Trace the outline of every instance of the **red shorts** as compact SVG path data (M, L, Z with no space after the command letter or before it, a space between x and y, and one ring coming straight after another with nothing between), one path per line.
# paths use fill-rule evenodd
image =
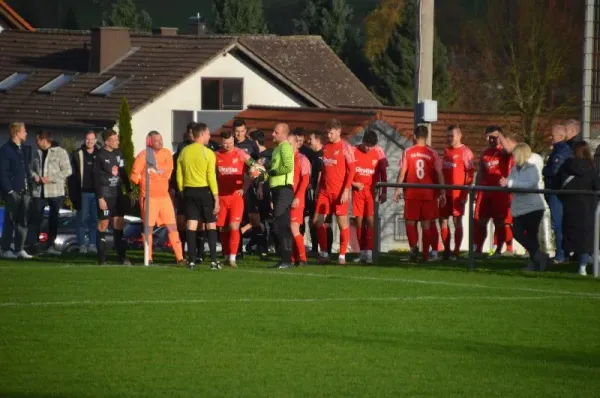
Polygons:
M404 216L405 220L412 221L424 221L435 220L438 216L439 213L438 208L438 201L434 199L435 200L414 200L408 199L404 201Z
M332 194L319 192L316 202L315 209L315 214L323 215L327 215L334 214L337 216L348 216L349 204L348 202L341 204L339 200L341 196L341 193L337 194Z
M294 208L292 207L290 211L291 224L292 223L297 223L301 225L304 224L304 203L300 203L298 207Z
M244 197L239 195L235 195L221 196L219 198L220 208L217 219L217 226L222 227L228 224L233 223L238 223L242 221L243 214L244 210Z
M474 219L484 219L505 220L508 218L510 207L510 194L502 192L478 192L475 208L475 212Z
M439 208L439 214L440 218L444 218L455 217L463 216L465 211L465 203L461 203L461 197L454 197L446 196L446 202L445 206Z
M359 191L355 190L352 193L352 212L353 216L362 217L370 217L374 216L374 197L373 193L370 189L366 190L362 189L364 190Z

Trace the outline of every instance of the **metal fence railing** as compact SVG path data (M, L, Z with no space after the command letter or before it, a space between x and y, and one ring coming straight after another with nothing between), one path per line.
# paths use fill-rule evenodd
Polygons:
M600 198L600 191L562 190L534 189L482 186L471 186L442 184L386 183L380 182L376 184L375 216L375 225L373 259L376 263L381 250L381 219L379 213L379 197L382 187L393 188L441 189L448 190L469 191L468 212L467 214L469 223L468 244L469 253L468 258L468 270L474 270L476 258L473 248L474 244L474 238L473 233L475 225L474 215L475 197L475 193L487 191L492 192L523 193L537 193L547 195L574 195L595 196ZM594 217L594 237L593 260L593 273L596 278L600 276L599 264L600 240L600 200L596 205Z

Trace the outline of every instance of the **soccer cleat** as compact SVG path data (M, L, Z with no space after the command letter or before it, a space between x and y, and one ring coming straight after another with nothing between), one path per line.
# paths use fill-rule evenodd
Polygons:
M238 268L238 267L235 260L229 260L229 266L232 268Z
M179 266L183 266L187 265L187 263L185 259L179 259L181 260L177 260L176 264Z
M21 250L16 254L16 258L17 257L21 259L32 259L33 257L32 255L28 254L25 250Z
M62 255L62 252L58 250L53 247L50 247L46 252L47 254L52 255Z
M18 258L16 254L11 250L7 250L7 251L2 252L1 257L5 259L16 259Z
M587 265L580 265L579 267L578 274L582 276L587 276Z
M210 267L211 270L219 270L221 269L221 265L217 262L211 262Z
M303 267L307 266L307 261L300 261L298 264L299 267Z
M437 251L432 251L430 252L429 261L437 261L439 259Z
M289 269L293 268L293 265L291 264L287 264L283 263L278 266L278 269Z
M329 264L330 260L329 257L323 256L319 256L319 257L317 261L318 264L323 265Z
M502 255L506 257L514 257L515 255L514 250L506 250Z
M498 251L495 251L490 257L494 259L497 259L502 257L502 253Z
M365 262L367 263L365 264L372 265L373 263L372 253L368 252L366 256Z
M187 267L188 265L188 268L193 270L195 267L195 263L193 262L188 262Z
M419 251L418 246L414 246L410 251L409 260L411 262L417 262L419 254Z
M346 261L345 257L339 257L338 260L338 264L341 265L346 265Z

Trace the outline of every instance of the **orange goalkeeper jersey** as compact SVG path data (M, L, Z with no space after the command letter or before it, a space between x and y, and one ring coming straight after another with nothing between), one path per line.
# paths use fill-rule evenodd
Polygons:
M156 168L156 173L150 172L150 197L169 197L169 181L173 168L173 156L167 148L163 148L157 152L155 150ZM132 182L140 185L141 195L145 198L146 188L146 154L147 148L138 154L134 162L130 177Z

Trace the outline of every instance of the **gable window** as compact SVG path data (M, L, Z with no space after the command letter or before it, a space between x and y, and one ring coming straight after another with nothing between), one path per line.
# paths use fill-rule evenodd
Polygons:
M201 97L202 103L202 110L243 110L243 79L239 78L225 78L221 79L217 78L203 78L201 83L202 87Z
M55 92L61 87L68 83L74 78L75 74L71 73L63 73L58 76L38 89L37 91L41 93L46 93L50 94Z
M91 95L106 96L110 94L122 84L124 83L126 79L120 77L114 76L108 80L97 87L89 93Z
M15 87L24 81L28 76L29 78L30 73L20 72L15 72L0 82L0 92L4 92L10 89Z

